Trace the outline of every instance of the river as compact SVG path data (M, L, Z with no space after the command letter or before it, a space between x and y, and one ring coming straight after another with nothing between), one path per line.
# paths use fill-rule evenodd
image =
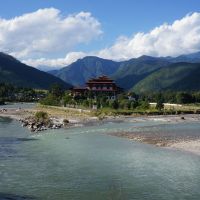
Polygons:
M111 136L104 133L108 132L129 130L133 128L160 130L172 130L178 133L182 130L186 130L196 135L200 129L200 124L195 123L183 124L178 126L172 125L167 125L162 122L136 122L106 123L99 125L57 130L51 130L34 135L31 135L27 129L22 127L17 121L6 118L0 118L0 199L11 199L19 200L23 199L76 200L116 200L120 199L127 200L189 200L200 200L200 156L185 152L165 148L161 148L136 142L123 138Z

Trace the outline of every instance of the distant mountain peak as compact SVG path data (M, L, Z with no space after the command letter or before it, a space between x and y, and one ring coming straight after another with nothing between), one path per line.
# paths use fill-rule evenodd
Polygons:
M156 58L151 56L145 55L141 55L143 56L138 57L138 59L154 59Z

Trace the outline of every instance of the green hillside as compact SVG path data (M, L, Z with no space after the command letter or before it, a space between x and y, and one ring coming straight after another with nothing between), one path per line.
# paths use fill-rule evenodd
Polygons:
M141 80L157 70L170 64L169 63L169 62L164 59L160 58L156 58L148 56L143 56L136 59L132 59L128 61L122 62L118 71L112 76L120 86L126 89L130 89L131 88Z
M170 66L160 69L157 71L151 74L142 80L137 84L133 87L133 91L138 92L148 92L169 90L178 91L191 91L200 90L200 64L198 63L174 63L176 64L171 64Z
M0 82L2 82L9 83L13 85L20 86L45 89L49 88L49 86L55 83L61 84L62 86L67 88L71 87L71 85L66 83L58 78L54 76L36 69L32 67L26 65L17 60L13 57L9 55L2 53L0 53Z

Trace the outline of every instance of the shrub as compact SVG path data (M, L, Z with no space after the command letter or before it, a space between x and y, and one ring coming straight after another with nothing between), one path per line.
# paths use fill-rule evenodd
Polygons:
M90 103L88 100L83 100L82 104L83 104L84 107L89 107Z
M60 102L59 98L58 98L55 96L49 93L44 99L40 100L40 103L44 105L57 106L61 105L60 104Z
M131 109L133 109L137 108L139 104L138 105L138 101L131 101Z
M141 109L149 109L150 107L150 105L148 101L146 100L144 101L140 101L139 104L140 104L139 107Z
M67 124L69 124L69 120L67 119L63 119L63 123L65 127Z
M45 124L48 124L50 120L48 114L48 113L41 111L39 111L35 113L35 118L37 122L41 122Z
M161 100L159 101L158 101L156 105L156 110L157 108L160 112L164 107L164 104Z
M119 104L117 100L110 100L109 105L110 107L114 109L118 109L119 108Z

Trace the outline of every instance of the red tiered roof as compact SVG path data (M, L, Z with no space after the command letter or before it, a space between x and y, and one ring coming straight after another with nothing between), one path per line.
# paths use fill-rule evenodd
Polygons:
M113 83L114 81L108 77L104 75L102 76L101 76L97 78L95 78L89 79L87 83Z

